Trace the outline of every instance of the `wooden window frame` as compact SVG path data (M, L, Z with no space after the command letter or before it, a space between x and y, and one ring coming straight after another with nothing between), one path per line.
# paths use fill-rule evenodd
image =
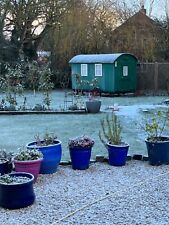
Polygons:
M95 64L95 76L102 76L103 75L102 70L102 64ZM98 74L98 71L97 66L100 66L100 70Z
M126 77L127 77L129 73L128 74L129 69L128 66L123 66L123 76Z
M81 76L88 76L88 65L86 64L81 64ZM84 71L85 71L85 72L84 73Z

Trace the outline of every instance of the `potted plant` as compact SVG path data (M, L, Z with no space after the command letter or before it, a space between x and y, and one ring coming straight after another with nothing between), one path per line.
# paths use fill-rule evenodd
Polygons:
M108 113L105 118L101 120L101 129L99 132L99 137L101 141L105 146L108 150L108 160L110 165L117 166L121 166L125 165L127 157L129 146L130 145L123 141L122 140L121 132L122 134L122 127L120 123L120 121L117 116L113 111L111 114L111 117Z
M36 149L40 151L43 155L43 160L41 164L40 173L43 174L49 174L54 173L56 172L61 159L62 152L61 141L57 139L57 137L52 133L48 133L47 130L42 139L41 139L39 135L36 135L35 137L36 141L29 143L26 145L27 149Z
M81 136L69 139L68 144L72 166L73 169L84 170L88 168L89 168L89 164L91 155L91 151L94 144L95 143L93 139L92 139L87 136L83 135L84 136Z
M167 111L154 111L156 112L150 114L148 118L144 121L144 125L142 126L144 130L147 134L147 137L145 141L146 143L148 154L149 163L152 165L156 165L169 164L169 137L163 134L166 130L166 128L169 124L169 112Z
M34 177L33 175L29 173L19 172L13 172L15 173L6 174L2 176L0 176L0 206L4 208L11 209L16 209L26 207L34 203L35 199L35 193L34 195L33 185Z
M30 173L34 175L34 181L36 181L39 174L40 170L41 163L43 159L43 155L39 150L35 149L20 149L20 151L14 156L13 161L15 167L15 171L18 172L25 172Z
M4 150L0 150L0 174L3 175L11 172L12 170L12 160L13 154L12 152L8 152Z
M0 175L3 175L8 173L8 164L9 160L5 158L0 158Z
M87 112L92 113L98 113L100 110L101 105L100 94L98 85L98 81L95 77L93 80L92 78L92 81L88 83L89 86L91 91L89 93L88 100L86 102L86 106Z

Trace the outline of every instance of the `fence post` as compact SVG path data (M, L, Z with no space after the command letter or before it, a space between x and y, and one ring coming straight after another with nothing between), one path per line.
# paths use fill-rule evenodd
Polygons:
M158 62L155 62L154 67L154 88L156 94L158 90Z

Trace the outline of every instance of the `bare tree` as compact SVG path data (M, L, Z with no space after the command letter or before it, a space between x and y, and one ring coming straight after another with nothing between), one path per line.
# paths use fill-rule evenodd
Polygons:
M67 5L68 1L64 0L18 0L2 0L4 5L7 10L5 21L4 30L8 35L11 39L11 43L17 47L19 52L24 53L24 56L32 59L36 58L36 51L39 44L45 35L49 30L53 26L59 22L62 16L67 9Z

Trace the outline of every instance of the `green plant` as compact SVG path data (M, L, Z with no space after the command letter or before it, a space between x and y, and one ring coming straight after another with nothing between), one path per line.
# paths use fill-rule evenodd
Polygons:
M12 185L15 184L19 184L27 182L31 179L30 178L22 176L11 176L7 174L0 177L0 183L5 184L11 185L12 183Z
M163 110L165 111L158 110L150 114L149 115L145 120L144 118L143 125L140 126L144 129L143 130L147 133L147 140L151 142L161 141L166 140L166 137L163 137L163 133L165 132L167 126L168 128L169 124L169 113L168 109L167 111ZM168 139L169 141L169 138L167 138Z
M36 104L33 108L32 110L35 111L44 111L45 109L44 105L38 104Z
M52 73L50 69L48 64L42 67L41 68L40 75L39 86L39 90L43 91L43 102L47 109L49 110L50 108L51 100L50 95L50 91L53 89L54 85L52 81L51 83L51 79Z
M80 78L82 77L78 74L73 74L75 81L75 87L74 100L75 102L74 103L77 107L77 109L81 109L84 108L83 90L84 90L87 84L87 81Z
M89 96L89 100L93 100L97 97L100 96L99 86L99 82L97 78L95 78L91 80L91 82L88 81L89 89L90 91Z
M82 95L83 93L83 91L85 87L88 83L88 81L86 80L81 79L81 76L78 74L74 74L75 78L76 84L75 92L78 92L79 95Z
M14 156L15 160L23 161L34 160L36 160L42 158L43 158L43 154L38 150L34 149L33 150L27 149L25 150L20 150L19 153L17 153L15 157Z
M36 92L37 88L38 90L40 75L40 68L37 62L35 61L31 61L33 62L25 63L25 71L26 75L25 80L25 86L29 87L28 88L33 90L35 96Z
M20 64L18 64L13 67L12 66L6 65L6 72L3 77L0 78L0 87L4 92L5 90L6 95L6 99L5 99L8 103L10 108L11 106L13 107L8 109L10 110L14 110L16 108L17 102L17 95L21 95L22 94L24 89L22 83L23 74L22 69Z
M95 143L94 140L85 135L81 136L69 139L68 143L68 147L71 148L88 148L93 147L94 143Z
M42 139L40 138L39 134L35 135L35 139L37 143L38 146L48 146L49 145L54 144L55 140L56 142L57 137L54 133L50 133L47 131L46 131Z
M0 150L0 158L4 158L8 160L9 160L10 163L12 159L14 155L14 153L12 152L8 152L5 150Z
M103 143L106 147L108 143L109 144L120 145L122 142L121 138L122 128L116 114L114 113L110 114L112 115L107 114L106 117L101 120L101 128L102 128L99 132L99 137L102 143Z
M91 90L95 90L95 89L99 88L99 82L97 78L93 78L91 81L90 83L89 81L89 85L91 89Z

